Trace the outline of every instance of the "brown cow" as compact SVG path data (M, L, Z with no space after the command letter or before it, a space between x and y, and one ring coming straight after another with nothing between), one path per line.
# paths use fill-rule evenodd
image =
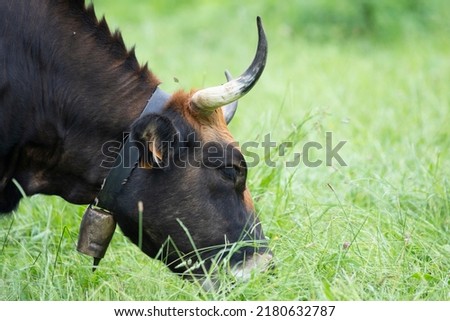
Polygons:
M265 270L271 258L261 226L256 216L251 196L246 184L247 167L244 158L227 128L236 108L235 102L252 88L264 69L267 52L266 38L258 18L259 41L256 55L250 67L239 77L220 86L189 92L177 92L171 96L158 93L159 80L146 67L138 64L133 50L127 51L119 32L111 33L104 19L98 21L91 5L86 8L83 0L0 0L0 212L13 211L22 197L17 184L30 196L37 193L58 195L74 204L91 204L88 210L94 221L103 214L117 222L124 233L148 255L163 260L172 271L186 275L202 275L210 268L214 258L222 258L229 252L227 259L236 274L245 277L256 265ZM85 219L81 233L88 233L87 238L80 237L80 248L89 254L89 244L105 226ZM118 153L117 142L123 142L124 133L130 133L127 142L132 145ZM138 164L125 157L137 149ZM91 254L99 259L106 249L108 239L99 251ZM105 237L110 240L111 230Z

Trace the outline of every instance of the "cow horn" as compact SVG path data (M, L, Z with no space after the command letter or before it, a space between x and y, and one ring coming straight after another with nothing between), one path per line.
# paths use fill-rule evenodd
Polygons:
M229 124L233 118L238 106L238 100L235 101L222 107L222 110L226 123ZM230 74L228 70L225 70L225 74L227 81L231 81L233 78L231 74Z
M211 112L220 107L231 103L237 100L246 94L255 84L263 72L266 63L267 53L267 41L260 17L257 17L258 37L258 44L256 53L252 63L244 73L239 77L219 86L206 88L198 91L191 98L192 107L205 112Z

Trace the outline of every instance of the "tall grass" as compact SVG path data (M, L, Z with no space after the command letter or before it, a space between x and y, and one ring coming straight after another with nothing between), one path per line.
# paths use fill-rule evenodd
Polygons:
M91 273L91 261L74 250L83 208L69 204L56 197L36 196L25 200L13 215L0 219L0 300L195 300L199 299L242 300L450 300L450 185L449 181L450 109L450 73L449 6L446 1L354 1L291 1L282 4L274 1L243 2L187 1L171 6L171 1L154 3L146 1L113 2L95 1L97 12L104 12L112 26L120 26L129 45L136 43L140 61L147 61L168 91L223 83L223 70L227 68L234 74L240 73L251 59L256 41L255 15L262 15L269 41L269 58L266 70L258 84L240 103L240 108L229 129L240 143L252 140L261 142L268 132L274 141L294 143L282 157L276 148L268 154L261 148L254 150L260 157L259 164L249 169L249 184L264 228L276 257L275 273L254 275L248 283L229 284L233 291L204 293L198 284L186 282L174 275L161 263L147 258L118 231L97 272ZM347 165L307 167L302 163L295 167L284 166L311 140L325 145L325 132L332 132L334 142L347 141L340 153ZM324 149L310 155L314 159L324 159ZM263 161L270 156L277 167L269 167Z

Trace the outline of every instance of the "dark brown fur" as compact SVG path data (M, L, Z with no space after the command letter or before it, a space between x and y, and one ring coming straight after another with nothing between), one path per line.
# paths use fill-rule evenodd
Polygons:
M139 115L152 91L160 83L146 66L140 68L133 50L127 51L119 31L111 33L104 19L97 20L92 5L86 8L83 1L33 1L1 0L0 5L0 85L0 207L0 212L8 212L16 206L21 196L11 180L15 178L28 194L43 193L60 195L74 203L88 203L94 198L102 180L108 172L99 168L102 156L98 148L94 150L91 146L99 146L107 140L121 140L121 135Z

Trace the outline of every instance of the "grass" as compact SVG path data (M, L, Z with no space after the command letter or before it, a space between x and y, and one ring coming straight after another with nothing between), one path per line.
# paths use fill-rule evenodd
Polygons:
M91 261L75 251L78 228L84 208L71 205L56 197L35 196L24 200L12 216L0 219L0 300L375 300L450 300L450 184L449 180L450 112L450 51L447 1L398 1L408 9L390 6L388 1L333 2L324 0L307 4L299 0L282 7L278 2L262 1L249 3L193 0L174 4L170 1L153 3L148 1L114 2L95 0L98 14L105 13L111 26L120 26L128 45L137 44L137 54L142 62L148 61L167 91L212 85L223 82L223 70L227 68L236 76L251 60L256 42L255 15L262 15L269 41L269 58L267 67L257 86L241 101L239 110L230 128L237 141L261 141L268 132L276 142L290 141L295 144L284 157L275 150L269 155L260 148L256 150L261 159L270 156L278 165L274 168L266 166L263 161L249 171L249 185L255 200L258 212L276 257L277 271L270 275L255 275L248 283L236 285L232 291L221 293L204 293L197 284L187 282L174 275L162 264L145 256L118 231L114 237L106 256L97 272L91 273ZM325 144L325 132L332 132L333 145L346 140L340 154L347 165L308 167L302 164L291 169L283 165L310 140ZM323 148L310 156L324 161ZM372 12L369 19L363 8L368 5Z

